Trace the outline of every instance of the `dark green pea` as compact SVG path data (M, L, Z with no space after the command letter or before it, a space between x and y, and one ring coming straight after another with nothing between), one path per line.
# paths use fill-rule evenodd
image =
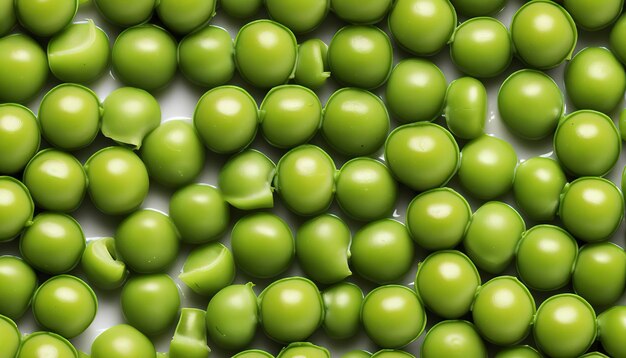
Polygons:
M22 343L16 358L42 358L46 356L69 358L78 358L79 356L77 351L73 345L68 340L61 336L50 332L35 332L26 336L22 339Z
M328 336L334 339L347 339L356 335L358 331L360 322L360 312L363 300L363 292L359 287L351 283L344 282L334 285L321 292L325 307L325 313L323 325L324 330Z
M215 187L203 184L191 184L176 191L172 196L169 203L169 214L172 220L180 234L183 242L194 244L200 244L212 241L217 240L226 229L230 219L230 210L221 191Z
M457 12L466 16L471 17L492 15L501 11L507 2L507 0L450 0Z
M173 0L157 0L156 12L159 18L168 29L177 34L186 34L191 32L210 20L215 14L217 0L189 0L185 1Z
M594 3L587 0L564 0L563 3L565 8L571 15L578 26L585 30L592 31L597 31L607 27L615 21L622 11L624 0L613 0L603 1L600 3Z
M14 8L14 0L4 0L0 2L0 18L4 20L0 24L0 37L3 37L11 31L15 25L17 21Z
M327 55L328 47L321 39L309 39L298 45L298 55L294 77L294 82L298 84L312 89L316 89L322 86L331 75L328 70Z
M610 48L614 54L623 64L626 63L626 47L625 43L626 35L626 15L622 15L617 21L612 28L609 39L610 43Z
M190 252L178 277L187 286L198 295L207 296L212 296L223 288L231 284L235 277L235 262L229 249L220 243L214 242L195 248Z
M249 350L243 351L236 354L231 358L273 358L275 357L271 354L267 352L261 350L255 349L251 349Z
M234 285L228 286L217 292L209 302L206 313L206 325L209 336L214 343L223 348L231 350L240 349L249 345L255 335L258 322L258 313L257 298L254 292L252 283L248 283L244 285Z
M607 307L617 302L624 292L626 285L626 254L621 247L613 243L607 242L599 243L587 244L580 249L572 275L572 280L574 291L595 307Z
M559 206L560 194L567 182L566 177L558 163L554 160L550 158L538 157L533 157L519 164L515 172L513 184L513 192L516 202L520 208L530 219L541 222L547 222L553 220L556 215Z
M433 326L426 335L420 351L422 358L438 358L442 357L453 358L463 358L467 357L484 358L488 357L487 349L480 336L472 323L466 321L454 320L442 321Z
M0 315L0 335L3 339L0 343L0 358L15 358L20 347L21 339L21 335L15 322L8 317Z
M16 0L14 5L17 18L22 26L31 33L40 37L49 37L57 33L71 23L78 9L79 0Z
M234 52L234 43L228 31L220 27L209 25L188 35L179 42L178 49L178 61L179 67L184 76L195 84L206 87L214 87L222 85L228 82L233 76L235 71ZM207 62L212 65L206 66Z
M365 25L378 23L386 16L392 5L392 0L330 0L331 8L335 15L344 21L354 24L361 24Z
M448 130L458 138L471 140L484 134L488 105L488 98L485 86L479 80L469 77L462 77L451 82L446 90L444 113Z
M153 10L156 5L156 0L135 0L131 2L124 0L93 0L98 9L105 19L114 24L123 27L127 27L140 24L148 20L152 16Z
M603 312L597 317L598 331L598 336L603 348L605 349L607 353L615 357L621 357L626 356L626 348L623 343L623 338L626 333L626 306L615 306Z
M263 6L263 0L220 0L220 4L221 8L227 15L240 19L247 19L252 17L258 13Z
M272 183L276 170L276 166L273 161L262 153L256 150L248 149L230 158L220 170L218 180L218 184L224 195L224 200L233 206L241 210L251 210L267 208L272 208L274 204Z
M30 305L31 299L38 285L38 280L35 271L25 262L21 258L13 256L0 256L0 314L14 320L21 318ZM6 335L0 334L1 338Z
M536 349L527 345L521 346L516 346L508 348L505 348L496 353L495 358L540 358L542 357Z
M13 34L0 38L0 102L4 103L13 102L23 103L29 100L38 94L46 82L49 70L46 55L40 45L27 35L21 34Z
M92 358L109 358L113 357L120 358L155 358L156 354L155 348L149 339L136 329L131 326L125 324L121 324L109 328L96 337L91 346L91 354Z
M205 320L206 312L202 310L193 308L182 308L179 320L173 337L170 343L169 350L169 358L207 358L211 351L207 344L207 336L206 332L207 328Z
M109 237L89 241L83 253L81 261L81 267L91 284L101 289L108 290L118 289L125 282L128 272L125 263L118 258L114 239Z
M33 113L27 108L17 104L0 104L0 174L13 174L22 170L39 149L41 136L37 120Z
M272 19L286 26L295 33L300 34L309 32L317 28L324 21L329 10L330 0L303 0L296 2L289 0L266 0L265 5L267 12Z
M10 241L14 238L29 224L33 217L35 207L28 189L19 181L11 177L4 176L0 176L0 242Z

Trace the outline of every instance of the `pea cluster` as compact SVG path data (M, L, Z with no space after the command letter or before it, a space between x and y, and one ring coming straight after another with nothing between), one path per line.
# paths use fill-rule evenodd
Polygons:
M626 169L621 189L605 177L616 168L626 136L626 110L622 111L618 128L613 118L623 108L626 89L626 17L623 0L535 0L519 4L508 28L493 16L515 0L222 0L25 0L0 0L0 358L206 358L213 352L239 358L273 358L258 348L258 330L281 346L277 358L328 358L332 354L311 336L321 329L327 338L344 342L364 332L378 352L350 351L342 358L465 357L626 357L626 306L617 305L626 290L626 251L611 240L624 220ZM163 120L158 94L172 82L178 71L202 93L190 119ZM511 134L529 146L547 138L553 141L553 155L520 159L512 144L488 133L488 85L498 80L497 116ZM99 295L116 295L125 323L107 328L92 341L89 356L70 343L95 322ZM80 223L71 215L83 209L84 197L104 216L120 221L113 236L87 239ZM74 22L79 6L95 6L105 20L120 29L113 42L93 20ZM171 194L167 213L146 207L145 201L154 184ZM122 86L102 99L88 87L109 71ZM330 12L344 24L327 44L314 36ZM208 159L224 157L215 186L198 182ZM575 53L579 32L598 31L609 47L587 47ZM449 83L434 59L446 48L459 76ZM243 22L235 38L211 21L216 14ZM30 308L40 331L23 335L16 324ZM173 332L167 353L157 353L152 339ZM199 309L185 305L177 280L201 303ZM278 156L256 150L257 131ZM562 66L565 97L549 70ZM168 272L182 255L186 257L176 281ZM55 84L42 98L35 116L33 102L49 82ZM335 84L336 89L323 105L317 93ZM397 208L402 197L410 197L403 223ZM287 274L297 260L301 275ZM12 242L19 246L19 256L9 254ZM84 163L77 158L86 151L90 154ZM422 342L406 348L425 332Z

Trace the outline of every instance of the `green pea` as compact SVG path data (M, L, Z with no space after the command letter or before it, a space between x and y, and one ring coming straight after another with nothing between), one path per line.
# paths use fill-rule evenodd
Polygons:
M125 0L93 0L103 17L110 22L118 26L127 27L140 24L148 20L152 15L153 10L156 5L156 0L136 0L131 3Z
M578 244L572 236L560 227L549 225L539 225L533 227L524 233L518 245L516 254L517 258L516 263L519 276L527 286L535 290L544 291L554 291L566 285L570 280L578 253Z
M281 148L291 148L308 142L316 133L321 124L322 116L322 106L319 99L315 93L307 88L295 85L283 85L271 89L265 97L260 107L260 127L264 138L272 145Z
M552 68L571 58L572 53L576 46L578 36L576 26L572 18L566 10L552 0L540 0L527 3L518 9L511 21L510 29L512 42L517 56L524 63L532 67L544 70Z
M603 241L612 236L619 226L623 218L624 212L624 203L620 190L611 182L602 178L592 177L582 177L565 186L561 198L559 213L565 229L578 239L587 242Z
M366 351L362 350L352 350L342 355L341 358L369 358L373 355L372 354Z
M154 274L150 275L136 276L130 278L124 286L121 292L121 306L126 322L140 331L147 335L153 335L164 332L174 321L177 318L180 307L180 298L178 288L173 280L166 274Z
M626 24L626 14L620 17L612 28L609 39L610 47L613 53L623 64L626 63Z
M215 294L208 304L206 314L206 324L209 336L214 343L225 349L240 349L249 345L255 335L258 322L258 313L257 298L252 288L254 284L248 283L244 285L232 285L224 288Z
M153 130L158 127L161 121L161 110L158 101L149 93L141 89L130 87L122 87L113 91L107 96L102 105L102 126L101 130L103 135L119 143L129 145L134 149L139 149L145 137Z
M455 174L459 166L460 158L458 145L452 135L444 128L435 124L424 122L402 125L392 131L385 142L385 158L388 166L398 181L417 191L423 191L445 185Z
M157 182L168 187L178 187L188 184L198 177L204 167L205 159L205 149L193 125L185 120L171 120L163 123L146 136L141 149L141 157L146 166L150 177Z
M359 330L360 320L360 311L363 300L363 292L359 287L351 283L344 282L335 285L328 288L322 292L322 296L325 308L325 313L323 325L324 330L328 336L334 339L347 339L355 336Z
M42 358L46 356L69 358L79 358L78 353L74 346L66 339L59 335L49 332L35 332L23 338L22 343L16 358Z
M393 62L393 51L389 36L379 28L374 26L348 25L336 32L331 41L328 50L328 62L333 78L345 85L368 89L374 89L386 82L390 74Z
M0 315L0 335L4 339L0 343L0 358L15 358L20 347L21 340L21 336L17 326L10 318Z
M156 354L155 348L149 339L136 329L126 324L121 324L109 328L96 337L91 346L91 358L109 358L113 356L117 358L154 358Z
M96 94L88 88L80 85L66 83L55 87L44 96L41 102L38 115L43 137L52 145L63 150L75 150L83 148L92 143L100 129L100 103Z
M565 175L557 162L551 158L537 157L533 157L521 163L516 170L513 185L513 192L517 203L521 210L531 219L536 221L545 222L553 220L557 212L560 198L560 194L567 182Z
M597 317L598 331L598 335L600 342L607 353L613 356L618 357L626 355L626 347L624 347L622 338L626 332L626 306L615 306L603 312Z
M350 256L349 250L351 235L349 227L338 217L330 214L324 214L306 222L301 225L296 234L295 243L295 250L300 265L309 278L324 284L330 284L338 282L351 275L351 273L348 263Z
M87 177L82 165L75 157L70 154L53 149L46 149L36 154L27 165L24 171L24 183L29 190L33 199L38 207L47 210L63 212L71 212L76 210L80 205L84 197L87 190Z
M274 185L286 206L296 214L306 216L315 215L325 211L331 204L335 189L334 185L335 165L331 157L319 147L311 145L302 145L287 152L278 162Z
M505 348L496 353L495 358L540 358L542 357L536 349L527 345L521 346L516 346L508 348Z
M71 23L78 9L78 0L15 0L15 13L21 25L28 31L36 36L43 37L49 37L57 33Z
M233 76L235 71L234 54L234 43L228 31L220 27L209 25L190 34L181 40L178 46L178 62L180 70L187 79L198 85L206 87L214 87L222 85L228 82ZM207 62L212 65L206 66Z
M357 0L330 0L330 7L337 17L349 23L366 25L378 23L386 16L390 9L392 4L392 0L367 0L363 1Z
M253 86L261 88L270 88L285 83L293 77L297 56L297 42L295 36L289 28L270 20L262 19L248 23L240 29L235 40L235 61L240 75Z
M501 273L513 260L516 248L526 228L525 222L517 211L512 207L502 202L493 201L484 204L474 213L467 229L463 242L467 254L470 258L480 269L493 274Z
M38 285L38 280L35 271L26 263L21 258L14 256L0 256L0 315L6 316L12 320L17 320L22 317L29 306L33 295ZM0 336L5 337L3 333ZM1 348L0 351L5 351Z
M621 113L619 120L619 129L622 141L626 140L626 109L624 109Z
M420 336L426 326L426 313L416 293L405 286L393 285L379 287L371 291L364 299L361 310L361 319L366 333L371 340L377 345L384 348L401 348L412 342Z
M460 243L472 216L472 211L467 201L457 192L449 188L439 188L425 191L414 198L409 204L406 215L406 223L412 238L417 245L430 251L434 251L453 248Z
M48 75L48 65L46 55L38 43L28 36L23 34L13 34L0 38L0 102L4 103L13 102L24 103L37 95L43 87L46 82Z
M277 357L278 358L297 358L301 357L314 358L331 358L330 352L326 348L318 346L308 342L296 342L290 344L282 349Z
M15 25L17 21L14 8L14 0L4 0L0 2L0 18L4 19L0 25L0 37L3 37L11 31Z
M77 336L87 329L95 318L98 306L98 301L96 296L92 289L83 281L75 276L65 275L59 275L51 278L42 284L35 293L32 300L32 306L33 314L38 324L47 330L57 333L66 338L70 339Z
M492 15L501 11L507 2L507 0L450 0L457 12L468 17L484 16L488 15Z
M447 358L481 357L485 358L488 357L487 349L481 338L472 323L466 321L454 320L442 321L433 326L426 335L420 351L421 357L426 358L449 357Z
M40 143L40 131L36 118L30 109L17 104L0 104L0 173L5 174L14 174L22 170L39 149Z
M232 230L231 237L231 245L236 266L250 276L261 278L269 278L274 277L285 271L291 265L294 255L294 240L291 230L286 222L279 217L270 213L261 212L245 216L237 221Z
M580 356L579 358L609 358L608 356L602 353L598 352L591 352Z
M236 354L231 358L274 358L274 356L267 352L261 350L255 349L251 349L249 350L243 351ZM235 0L230 1L234 3ZM221 1L225 2L224 0Z
M125 214L136 210L142 203L148 193L149 187L149 179L147 170L144 164L138 156L130 150L122 147L107 147L97 152L90 157L85 164L85 170L88 180L88 191L92 202L100 211L106 214L117 215Z
M128 273L125 263L118 257L116 249L115 240L111 237L107 237L89 241L83 253L81 261L81 267L90 283L101 289L108 290L112 290L121 287L127 277Z
M250 210L268 208L272 208L274 205L272 183L276 170L276 166L273 161L262 153L256 150L249 149L243 151L229 159L219 172L218 185L222 190L224 194L224 200L236 208L243 210Z
M267 12L272 19L284 25L293 31L294 33L301 34L309 32L317 28L325 19L329 9L330 0L304 0L296 2L285 0L266 0L265 5Z
M309 39L298 45L298 53L294 78L294 82L298 84L312 89L316 89L324 85L326 81L330 76L328 69L327 56L328 47L321 39Z
M155 25L145 24L126 29L117 37L112 50L112 61L113 69L119 80L126 85L143 89L149 91L155 91L167 86L174 77L177 67L177 45L175 39L163 29Z
M263 0L220 0L220 4L221 8L227 15L240 19L247 19L252 17L260 11L263 6Z
M143 209L134 212L121 222L116 231L115 235L116 247L121 258L131 270L140 273L153 273L165 270L176 260L179 248L179 234L170 218L164 214L155 210Z
M464 146L461 152L460 166L458 172L458 177L461 184L474 198L485 200L489 200L497 198L507 193L512 188L516 167L518 162L518 158L514 148L507 142L499 138L487 135L483 135L471 141Z
M109 38L105 32L94 24L93 20L89 19L84 22L73 23L57 34L49 41L47 49L48 62L51 71L55 77L64 82L70 82L87 83L99 79L109 65L110 51Z
M156 8L156 12L159 18L168 29L177 34L186 34L191 32L210 20L215 14L216 0L190 0L183 2L176 0L158 0Z
M610 0L599 3L586 0L564 0L563 5L579 27L585 30L592 31L597 31L607 27L615 21L621 13L624 2L623 0Z
M580 249L572 275L572 280L574 291L595 307L607 307L617 302L624 292L626 285L626 254L621 247L613 243L606 242L604 243L594 243L585 245Z
M256 134L258 121L258 111L256 103L252 97L245 89L234 86L221 86L206 92L200 99L195 109L193 119L194 125L205 145L212 151L218 153L232 153L240 151L247 147L253 140Z
M220 290L233 282L235 275L235 262L229 249L220 243L209 243L194 249L190 252L178 277L184 283L193 291L198 294L204 296L212 296Z
M0 242L4 242L9 241L16 237L32 220L35 206L28 190L22 183L12 177L0 176Z
M380 358L415 358L415 356L407 352L400 350L387 349L383 349L371 355L371 357Z
M484 134L486 118L487 118L488 100L486 89L483 84L479 80L469 77L461 77L451 82L446 90L444 113L448 129L458 138L471 140Z
M455 10L448 0L399 0L394 3L388 18L388 26L394 38L399 46L412 54L420 56L428 56L433 55L440 51L451 38L456 27L457 21L457 15Z
M173 337L169 347L169 358L207 358L211 351L207 344L206 324L205 319L206 312L202 310L193 308L182 308L179 320Z
M408 231L402 223L391 219L383 219L366 224L356 232L351 243L351 268L362 277L379 284L384 284L398 281L409 271L413 263L414 253L414 247Z
M446 94L446 78L440 69L431 61L424 59L411 58L403 60L396 65L392 71L385 90L386 104L398 120L404 123L424 121L432 121L441 115ZM420 101L415 101L414 98L420 98Z
M273 282L259 295L259 319L267 336L278 342L288 342L303 341L312 334L322 324L324 315L324 306L322 298L316 285L308 279L301 277L289 277Z
M534 339L541 351L549 356L578 356L587 351L596 338L596 315L593 309L585 299L573 294L559 294L549 298L543 302L537 311L533 325Z
M183 242L193 244L201 244L217 240L226 229L230 219L230 210L221 191L215 187L203 184L191 184L176 191L172 196L169 203L169 214L179 233Z
M504 81L498 93L498 110L503 121L514 134L525 139L538 140L550 135L554 132L564 111L564 99L560 89L551 77L542 72L528 69L523 69L512 74Z
M474 264L469 258L459 251L453 250L446 250L433 253L420 262L415 280L415 290L426 307L440 317L447 319L460 317L469 312L476 293L481 283L481 278Z

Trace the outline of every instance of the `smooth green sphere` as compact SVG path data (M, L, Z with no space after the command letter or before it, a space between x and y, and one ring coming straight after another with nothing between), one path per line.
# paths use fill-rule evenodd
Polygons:
M487 119L488 103L488 97L486 88L481 81L471 77L462 77L453 81L448 85L444 100L445 106L443 111L448 129L455 137L469 140L477 138L485 133L485 127Z
M325 312L323 328L327 335L335 339L347 339L356 335L360 326L360 312L364 297L361 288L353 284L344 282L335 285L328 288L322 292L325 308Z
M37 42L25 34L13 34L0 39L0 102L5 103L13 102L22 103L26 102L36 96L42 89L48 77L48 64L45 52Z
M195 244L206 243L212 241L217 240L226 229L230 219L230 210L228 205L224 199L222 192L217 188L203 184L191 184L176 191L170 199L169 206L169 214L172 220L180 234L183 242Z
M244 285L231 285L224 288L214 295L209 302L206 311L206 325L209 338L219 346L226 349L239 350L249 345L255 335L258 323L258 306L257 297L253 289L253 284L249 283Z
M330 0L331 9L337 17L349 23L356 24L374 24L382 21L389 11L393 2L392 0Z
M124 0L93 0L93 1L100 12L106 20L116 25L123 27L128 27L140 24L150 19L157 2L156 0L135 0L131 2Z
M17 256L0 256L0 315L6 316L13 320L17 320L22 317L30 305L31 299L38 285L38 281L36 273L25 261Z
M91 358L108 358L112 357L121 358L156 358L156 351L151 341L139 331L131 326L124 324L120 324L109 328L96 337L91 346Z
M610 48L613 53L622 63L622 64L626 64L626 15L622 15L617 21L612 28L609 39Z
M173 32L179 34L187 34L200 27L209 21L215 15L215 11L217 0L159 0L155 9L159 18L168 29Z
M41 331L29 334L23 338L21 346L16 357L19 358L39 358L43 356L43 354L55 357L79 358L79 355L75 347L65 338L57 334L50 332Z
M623 344L622 338L626 331L626 306L615 306L603 312L597 317L598 329L598 336L603 348L605 349L607 353L613 356L618 357L626 356L626 348Z
M621 13L623 8L624 0L564 0L563 5L568 12L572 17L578 26L587 31L598 31L611 25Z
M205 87L216 87L227 83L233 76L235 71L234 52L234 43L228 31L220 27L210 25L191 33L181 40L178 46L178 62L179 68L182 73L187 79L196 84ZM207 66L208 62L212 65Z
M450 0L457 12L468 17L473 17L482 16L493 15L499 12L506 4L508 0Z
M10 318L2 315L0 315L0 336L4 337L0 345L0 358L15 358L17 354L20 347L22 338L18 328L14 321Z
M561 192L567 182L565 174L559 165L554 159L542 157L533 157L519 164L516 170L513 185L513 193L517 204L527 217L535 221L542 222L548 222L554 219L558 210Z
M469 357L484 358L488 357L487 349L479 334L472 323L466 321L456 320L448 320L440 322L433 326L426 335L420 351L422 358L438 358L442 357L453 358L464 358Z
M154 335L164 331L172 325L178 316L178 312L180 308L180 298L178 288L176 284L170 276L166 274L154 274L152 275L134 276L127 281L121 291L121 307L125 320L132 326L147 335Z
M79 0L15 0L15 12L20 24L28 31L34 35L40 37L49 37L57 33L71 23L78 9Z
M0 174L14 174L22 170L37 152L40 146L41 137L38 122L32 111L27 108L17 104L0 104Z
M27 187L17 180L12 177L0 176L0 242L10 241L18 235L31 221L33 217L35 206Z
M265 0L265 7L270 17L274 20L284 25L290 29L295 33L300 34L309 32L317 28L324 21L329 10L330 0L301 0L296 2L289 0Z
M574 291L589 302L593 307L609 307L617 302L624 292L626 285L626 254L621 247L613 243L607 242L603 243L593 243L584 246L580 249L572 275L572 280Z

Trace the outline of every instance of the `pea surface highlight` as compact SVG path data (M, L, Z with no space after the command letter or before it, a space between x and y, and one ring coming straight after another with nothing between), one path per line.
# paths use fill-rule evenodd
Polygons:
M13 174L22 170L28 162L38 151L40 144L40 132L37 120L33 113L27 108L17 104L0 104L0 174Z
M0 176L0 195L3 199L0 203L0 242L9 241L18 235L27 224L33 217L35 207L28 189L20 182L12 177Z
M551 158L537 157L533 157L523 162L517 166L513 183L513 192L516 202L520 208L530 219L541 222L548 222L554 219L558 210L560 195L568 180L557 162Z
M0 102L6 103L11 102L23 103L29 100L33 97L38 94L46 82L48 75L48 65L46 55L38 43L28 36L23 34L14 34L0 38Z
M255 335L258 322L258 315L257 298L252 288L254 285L251 283L243 285L233 285L225 287L213 296L209 302L207 307L206 318L206 324L209 336L213 342L226 349L240 349L249 345Z
M222 190L226 201L233 206L242 210L250 210L266 208L272 208L274 204L272 183L276 170L276 164L262 153L256 150L246 150L234 156L229 159L220 171L218 178L218 185Z
M109 328L96 337L91 346L91 358L108 358L112 356L123 358L154 358L156 354L155 348L149 339L136 329L131 326L125 324L121 324Z
M466 321L454 320L442 321L433 326L426 335L420 351L422 357L426 358L449 357L481 357L488 358L487 349L480 336L472 323Z
M40 357L40 353L42 350L47 354L60 357L77 358L79 357L76 349L68 340L61 336L51 332L45 332L41 331L32 333L26 336L23 340L17 356L19 358L23 358Z
M572 280L574 291L595 307L608 307L616 302L622 295L626 286L626 254L622 248L615 244L607 242L608 243L594 243L583 246L580 250L574 268L572 276Z
M29 306L33 295L38 285L38 280L35 272L25 261L18 257L14 256L0 256L0 314L14 320L20 319Z

